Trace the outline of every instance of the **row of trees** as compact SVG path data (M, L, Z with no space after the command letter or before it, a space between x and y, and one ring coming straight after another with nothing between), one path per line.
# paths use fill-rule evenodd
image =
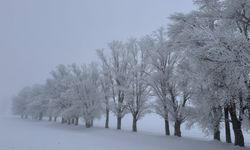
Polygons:
M51 73L52 77L48 79L44 85L36 85L24 88L13 100L13 111L23 117L31 116L38 119L46 116L52 119L62 118L62 122L78 124L78 120L81 116L85 121L87 127L92 127L94 119L104 114L106 118L105 127L109 128L109 115L111 110L117 118L117 129L121 129L122 119L129 112L133 118L132 129L137 132L137 121L144 117L147 113L154 112L163 118L165 126L165 134L170 136L170 121L174 123L174 135L181 136L181 124L186 121L188 125L199 124L204 131L208 131L214 134L214 139L220 140L220 131L223 126L226 134L226 142L231 143L230 125L232 125L235 145L244 146L243 129L249 130L250 120L250 45L248 33L248 28L250 24L250 0L194 0L199 9L186 14L177 13L170 17L171 22L167 30L163 27L148 35L139 39L131 38L125 42L119 41L114 41L108 44L109 50L106 54L104 49L97 50L97 54L100 59L100 63L92 63L88 65L60 65Z
M99 81L99 74L96 64L78 66L74 64L69 66L60 65L51 73L53 77L47 80L46 84L42 85L35 85L31 87L27 87L20 91L20 93L12 100L14 101L13 106L14 113L22 115L20 116L26 118L31 115L33 118L41 120L45 116L49 117L50 122L53 116L56 122L57 117L62 117L62 123L68 122L69 123L75 123L77 126L79 117L83 117L86 123L86 127L90 127L94 118L101 116L101 111L102 106L101 99Z

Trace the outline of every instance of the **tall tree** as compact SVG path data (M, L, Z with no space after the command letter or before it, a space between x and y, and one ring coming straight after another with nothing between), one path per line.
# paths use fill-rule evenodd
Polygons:
M137 130L137 121L142 118L145 114L149 112L149 102L148 104L150 94L150 90L147 82L146 81L148 75L147 75L149 67L147 63L147 56L145 53L144 49L140 48L140 47L136 39L130 38L126 44L126 50L128 51L129 57L129 64L131 67L131 69L128 75L129 75L128 79L130 83L128 88L125 92L126 103L129 111L132 115L133 119L132 127L132 131L136 132Z
M100 58L102 62L106 65L106 67L110 73L109 76L109 81L111 88L111 97L112 101L111 108L112 112L116 115L117 119L117 129L120 130L121 128L121 123L122 119L125 115L127 112L127 107L125 101L125 89L127 89L129 85L128 79L128 75L130 70L130 68L128 60L128 54L125 50L124 44L120 41L114 41L108 44L108 45L111 52L110 56L108 57L102 52L104 51L98 51L99 58Z
M149 82L148 82L152 89L154 96L156 96L155 109L157 114L158 114L164 119L165 125L165 133L166 135L170 135L169 124L169 108L170 110L169 89L171 82L172 84L172 80L175 64L176 66L177 60L177 56L168 46L168 44L166 36L166 32L164 28L160 28L151 36L152 37L148 36L143 40L145 41L147 46L146 51L147 49L147 55L151 57L149 62L152 68L152 72L150 75Z

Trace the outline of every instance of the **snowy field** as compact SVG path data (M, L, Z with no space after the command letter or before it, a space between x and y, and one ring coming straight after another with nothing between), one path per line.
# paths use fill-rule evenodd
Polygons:
M139 133L133 133L126 130L130 130L129 121L129 117L125 118L123 123L125 130L121 131L114 130L115 125L114 118L111 118L111 129L105 129L101 127L103 120L95 121L95 127L87 130L84 126L64 125L57 123L45 121L23 120L14 116L0 116L0 150L81 150L146 150L193 150L197 149L208 150L238 150L249 149L249 143L248 144L248 148L244 148L236 147L231 144L227 144L219 142L213 141L208 137L204 137L204 135L196 129L192 129L191 131L186 130L183 132L184 138L170 137L166 137L163 135L158 122L157 117L152 115L139 122ZM246 142L250 142L247 136ZM155 117L153 121L148 121ZM199 140L198 138L203 138Z

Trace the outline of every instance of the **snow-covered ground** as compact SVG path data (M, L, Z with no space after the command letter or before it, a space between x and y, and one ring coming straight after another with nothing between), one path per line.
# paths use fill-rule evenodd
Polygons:
M147 114L143 119L138 121L138 131L144 133L159 135L164 135L164 120L157 115L152 113L151 114ZM210 141L214 138L213 137L210 133L210 136L207 132L206 134L202 132L202 129L197 126L193 125L191 128L187 128L187 127L184 123L182 126L182 136L186 138L200 140L206 141ZM122 122L122 126L123 130L131 131L132 129L132 116L129 114L123 118ZM114 129L116 128L116 119L115 117L111 115L110 120L110 127ZM104 126L105 119L103 118L95 121L95 126L102 127ZM245 142L250 148L250 133L246 133L244 130ZM221 139L224 143L225 141L225 136L224 128L222 128L221 131ZM170 123L171 127L170 125L171 134L175 133L174 132L173 128L174 124ZM232 140L234 139L233 132L232 130L231 132Z
M57 123L45 121L23 120L14 116L0 116L0 150L119 150L190 150L198 149L207 150L238 150L249 149L245 148L236 147L231 144L227 144L219 142L212 141L200 134L199 136L204 138L200 140L189 138L186 137L193 137L198 138L197 132L185 131L183 133L185 138L179 138L171 136L170 137L166 137L155 128L160 127L158 122L154 122L153 122L151 117L146 118L140 122L138 127L141 128L139 133L133 133L126 130L129 130L129 117L125 118L123 123L126 124L122 127L126 129L124 131L119 131L112 129L105 129L99 126L103 123L103 119L95 122L96 127L87 130L84 126L64 125ZM115 126L114 118L111 118L111 125L113 129ZM146 130L150 130L150 132L145 132ZM157 121L157 119L153 120Z

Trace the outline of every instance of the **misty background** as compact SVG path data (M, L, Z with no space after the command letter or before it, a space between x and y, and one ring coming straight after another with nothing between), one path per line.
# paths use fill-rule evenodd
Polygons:
M175 12L187 12L195 8L194 7L191 0L20 0L0 0L0 66L1 70L0 81L0 115L8 112L11 105L11 97L24 87L36 83L43 83L49 75L50 71L55 68L58 64L85 63L96 60L96 54L95 50L98 48L105 48L107 43L113 40L124 40L130 37L140 37L149 33L162 25L166 26L168 22L167 17Z

